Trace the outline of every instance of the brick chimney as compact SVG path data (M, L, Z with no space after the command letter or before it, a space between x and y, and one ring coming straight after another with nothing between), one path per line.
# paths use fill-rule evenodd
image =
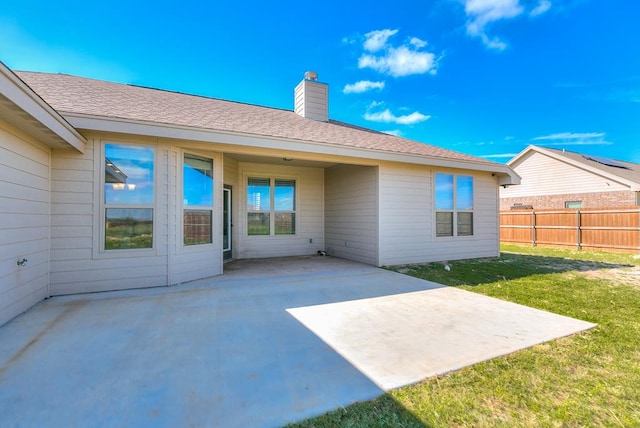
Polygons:
M317 72L309 71L305 73L304 78L296 87L294 93L294 109L296 113L305 118L324 122L328 122L328 85L317 81Z

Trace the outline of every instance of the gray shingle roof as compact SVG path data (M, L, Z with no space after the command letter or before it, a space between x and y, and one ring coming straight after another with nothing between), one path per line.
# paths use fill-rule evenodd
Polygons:
M584 165L601 171L636 183L640 185L640 164L617 160L614 161L626 168L622 168L608 165L587 158L589 155L555 149L545 148L543 149L554 153L557 155L568 159L576 163Z
M332 120L328 122L319 122L303 118L291 111L137 86L116 83L62 74L53 74L34 72L15 72L18 76L49 104L61 114L69 113L147 122L253 135L331 144L353 148L449 159L492 165L499 165L484 159Z

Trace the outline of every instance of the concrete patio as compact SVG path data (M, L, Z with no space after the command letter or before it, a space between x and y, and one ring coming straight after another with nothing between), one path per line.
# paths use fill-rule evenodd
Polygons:
M591 324L364 265L327 256L231 262L225 266L225 275L173 287L58 297L44 301L0 328L0 427L83 426L177 426L272 427L313 416L354 402L374 398L387 390L589 328Z

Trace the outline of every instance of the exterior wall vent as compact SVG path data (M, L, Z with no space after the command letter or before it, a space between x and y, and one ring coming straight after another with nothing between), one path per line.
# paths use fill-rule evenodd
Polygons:
M294 111L302 117L318 121L328 122L328 85L317 81L317 72L309 71L304 74L304 79L296 87L294 91Z

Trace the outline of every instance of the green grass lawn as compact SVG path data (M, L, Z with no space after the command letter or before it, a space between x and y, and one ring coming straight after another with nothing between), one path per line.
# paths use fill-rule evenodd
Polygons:
M382 427L529 426L533 427L640 426L640 256L512 246L503 246L501 258L470 260L450 262L451 270L447 272L440 263L398 267L392 268L406 274L595 323L597 327L589 331L536 346L507 356L484 362L438 378L430 378L418 384L398 389L369 402L358 403L292 426L312 427Z

